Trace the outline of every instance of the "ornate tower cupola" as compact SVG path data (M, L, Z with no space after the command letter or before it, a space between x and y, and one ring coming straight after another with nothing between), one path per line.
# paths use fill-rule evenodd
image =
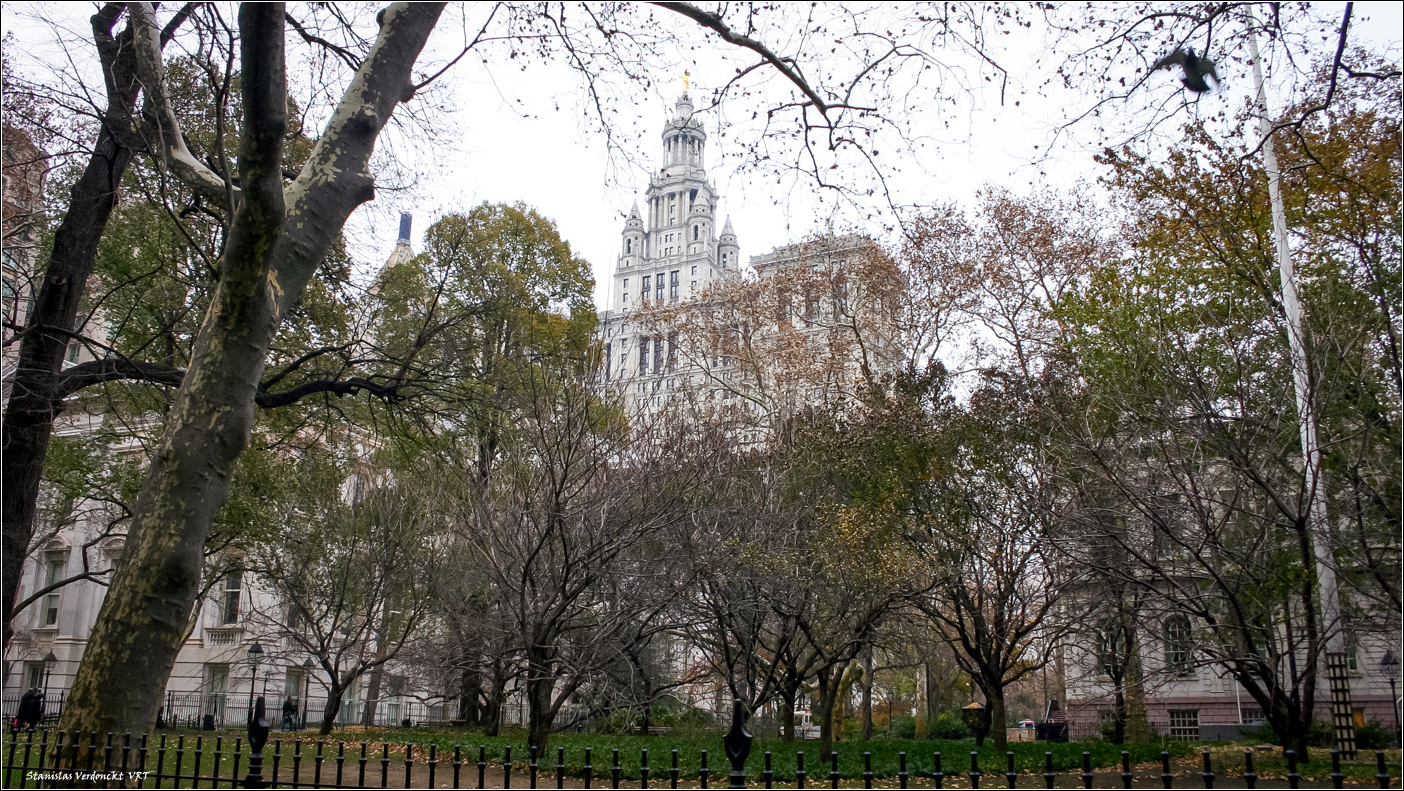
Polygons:
M718 242L718 267L724 272L735 272L739 267L739 244L730 219L728 216Z
M645 241L644 224L637 203L635 203L626 221L622 236L619 268L635 268L642 259Z
M687 93L684 93L676 104L676 113L674 118L668 122L662 134L665 158L665 170L672 174L675 167L680 166L684 168L704 168L704 150L706 135L701 123L694 115L694 107Z

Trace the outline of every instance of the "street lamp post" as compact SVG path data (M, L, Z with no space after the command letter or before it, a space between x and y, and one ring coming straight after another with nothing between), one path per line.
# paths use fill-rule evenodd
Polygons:
M302 727L304 730L307 726L307 713L310 702L310 678L312 673L315 668L315 664L310 656L302 664L304 672L304 691L301 714L302 714Z
M252 719L253 713L254 699L257 693L257 671L264 658L264 652L260 644L256 641L250 645L247 654L248 660L252 669L250 688L249 718Z
M1396 729L1397 738L1401 732L1399 702L1396 690L1396 677L1399 671L1400 660L1391 650L1387 650L1381 660L1381 668L1387 677L1390 689L1391 706L1394 716Z
M41 696L42 705L47 705L48 700L47 696L50 677L58 662L56 655L51 651L43 658L43 666L45 671L42 698Z

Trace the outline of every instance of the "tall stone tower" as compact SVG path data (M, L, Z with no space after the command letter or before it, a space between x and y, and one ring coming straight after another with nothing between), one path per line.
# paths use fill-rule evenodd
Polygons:
M662 133L663 161L647 187L643 212L636 203L625 222L608 310L603 314L599 332L607 354L605 369L609 379L616 382L625 377L665 377L674 353L665 338L649 338L629 322L630 313L653 304L678 302L704 290L708 281L735 273L739 264L739 245L729 220L718 237L715 216L720 196L707 179L705 164L706 131L694 116L694 106L685 92L676 104L674 117L668 121ZM650 380L648 386L657 389L665 383Z

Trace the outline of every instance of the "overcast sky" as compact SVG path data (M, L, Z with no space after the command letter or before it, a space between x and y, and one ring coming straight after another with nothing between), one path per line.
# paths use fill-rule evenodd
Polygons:
M711 179L723 196L719 220L730 215L746 258L828 227L883 235L883 217L867 220L861 211L834 212L811 182L736 171L749 135L761 133L745 119L771 96L734 97L719 109L702 109L707 96L754 57L663 13L664 24L675 24L687 45L677 57L649 68L652 85L637 84L622 109L618 148L611 158L604 137L583 120L585 104L579 77L559 62L464 62L447 72L429 101L445 109L435 122L433 140L385 140L416 174L356 213L347 229L354 257L370 266L385 260L395 241L398 211L414 212L416 248L426 226L441 214L482 202L524 202L556 221L564 237L595 268L597 303L605 305L625 213L647 186L646 166L660 159L659 136L688 73L701 120L709 133L707 162ZM954 105L937 110L910 106L900 111L931 127L919 130L922 145L884 171L896 203L917 206L950 199L969 203L977 189L989 183L1021 192L1036 184L1068 189L1097 175L1091 154L1105 142L1088 126L1049 152L1050 132L1081 97L1037 90L1051 71L1039 31L1031 29L1000 38L990 50L1011 75L1001 103L997 85L979 78L989 70L959 52L942 52L953 78L928 96L959 94ZM82 34L93 7L77 3L30 5L6 2L0 14L19 45L8 55L26 71L62 63L68 56L52 43L57 29ZM1353 35L1398 57L1402 23L1399 3L1356 3ZM1224 92L1204 98L1186 112L1212 113L1244 103L1252 88L1251 74L1224 63ZM477 6L450 9L432 43L431 57L456 50ZM1180 92L1175 76L1162 71L1147 86L1168 95ZM723 115L735 125L724 138L716 134ZM1322 13L1338 16L1344 4L1322 4ZM90 53L75 45L76 69Z

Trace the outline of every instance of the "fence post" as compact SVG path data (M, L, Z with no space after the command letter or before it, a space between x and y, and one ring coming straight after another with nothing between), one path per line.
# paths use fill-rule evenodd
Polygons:
M557 789L564 789L565 766L564 761L564 747L558 747L558 753L556 769L557 779Z
M1284 754L1287 760L1288 768L1287 778L1290 790L1299 788L1300 780L1300 776L1297 772L1296 765L1296 754L1294 750L1286 750Z
M864 768L863 777L865 789L872 789L873 774L871 767L871 755L870 751L864 751Z
M708 781L710 773L707 762L708 750L701 750L701 766L699 771L700 787L704 789L708 788Z
M485 774L486 766L485 745L480 743L480 751L479 760L477 765L478 769L478 788L481 789L485 788ZM588 782L586 786L588 789Z
M934 787L938 789L943 788L943 782L945 775L942 770L941 752L937 751L933 753L934 761L934 770L932 776L935 785Z
M1089 789L1093 787L1094 776L1091 766L1091 757L1089 751L1083 751L1082 755L1083 759L1083 771L1080 778L1083 780L1084 787Z
M1051 751L1045 751L1045 771L1044 775L1046 789L1053 789L1055 784L1056 776L1053 767L1053 755Z
M621 769L619 755L619 750L613 747L612 752L613 761L611 771L612 783L611 788L618 789L621 777Z
M429 750L429 754L427 763L429 780L428 787L432 788L436 787L435 781L437 762L437 743L431 743Z
M411 778L413 762L412 753L415 746L411 743L407 743L405 755L405 777L404 788L411 788Z
M978 760L979 755L977 751L971 751L970 755L971 761L971 768L969 774L972 789L978 789L982 774L979 769Z
M264 783L262 776L262 748L266 743L270 730L270 726L266 717L265 702L261 695L256 698L253 715L248 723L248 732L250 752L248 770L245 780L245 788L264 788ZM183 750L183 736L177 756L177 775L179 775L179 767ZM178 777L175 784L179 784Z
M1005 774L1009 788L1016 788L1017 778L1018 774L1015 768L1015 753L1012 751L1007 751L1006 755L1007 759L1007 770Z
M1389 788L1389 783L1392 778L1386 767L1385 758L1385 752L1382 750L1376 750L1377 770L1377 774L1376 778L1381 789Z
M804 753L802 750L796 752L796 777L797 789L801 790L805 789L805 782L807 774L804 768Z
M648 789L649 774L648 757L648 751L646 747L641 750L640 771L640 789Z
M839 756L837 751L831 751L831 766L830 777L832 790L839 788L840 773L838 768Z
M745 789L745 763L751 748L753 737L744 727L747 715L741 699L733 699L733 718L731 730L723 737L723 743L727 757L731 765L728 787L732 789Z
M1337 749L1331 749L1332 771L1330 775L1333 788L1339 789L1343 788L1344 775L1341 771L1340 763L1341 757L1341 751Z
M898 775L899 781L899 788L904 789L908 788L908 782L909 776L907 770L906 752L899 750L899 771Z
M1172 789L1174 776L1170 768L1170 757L1168 751L1162 750L1161 754L1162 770L1161 778L1164 789Z
M1202 775L1204 788L1211 789L1214 787L1215 776L1212 770L1211 759L1211 752L1206 748L1202 753L1203 761L1203 770Z
M763 777L766 790L773 788L773 773L771 761L771 752L767 749L764 753L764 768Z
M679 767L678 762L679 752L677 748L673 748L671 752L671 766L670 770L671 784L671 789L678 789Z
M585 760L583 768L584 772L584 789L590 789L591 787L593 768L591 761L592 747L585 747Z
M511 745L504 746L503 767L504 776L503 783L503 789L511 789L511 772L512 768L511 753Z
M1122 768L1121 777L1123 784L1123 788L1128 789L1132 788L1133 775L1130 768L1130 760L1129 751L1122 750L1121 754L1122 762Z
M529 789L537 789L537 779L538 767L537 754L538 750L536 745L529 745Z

